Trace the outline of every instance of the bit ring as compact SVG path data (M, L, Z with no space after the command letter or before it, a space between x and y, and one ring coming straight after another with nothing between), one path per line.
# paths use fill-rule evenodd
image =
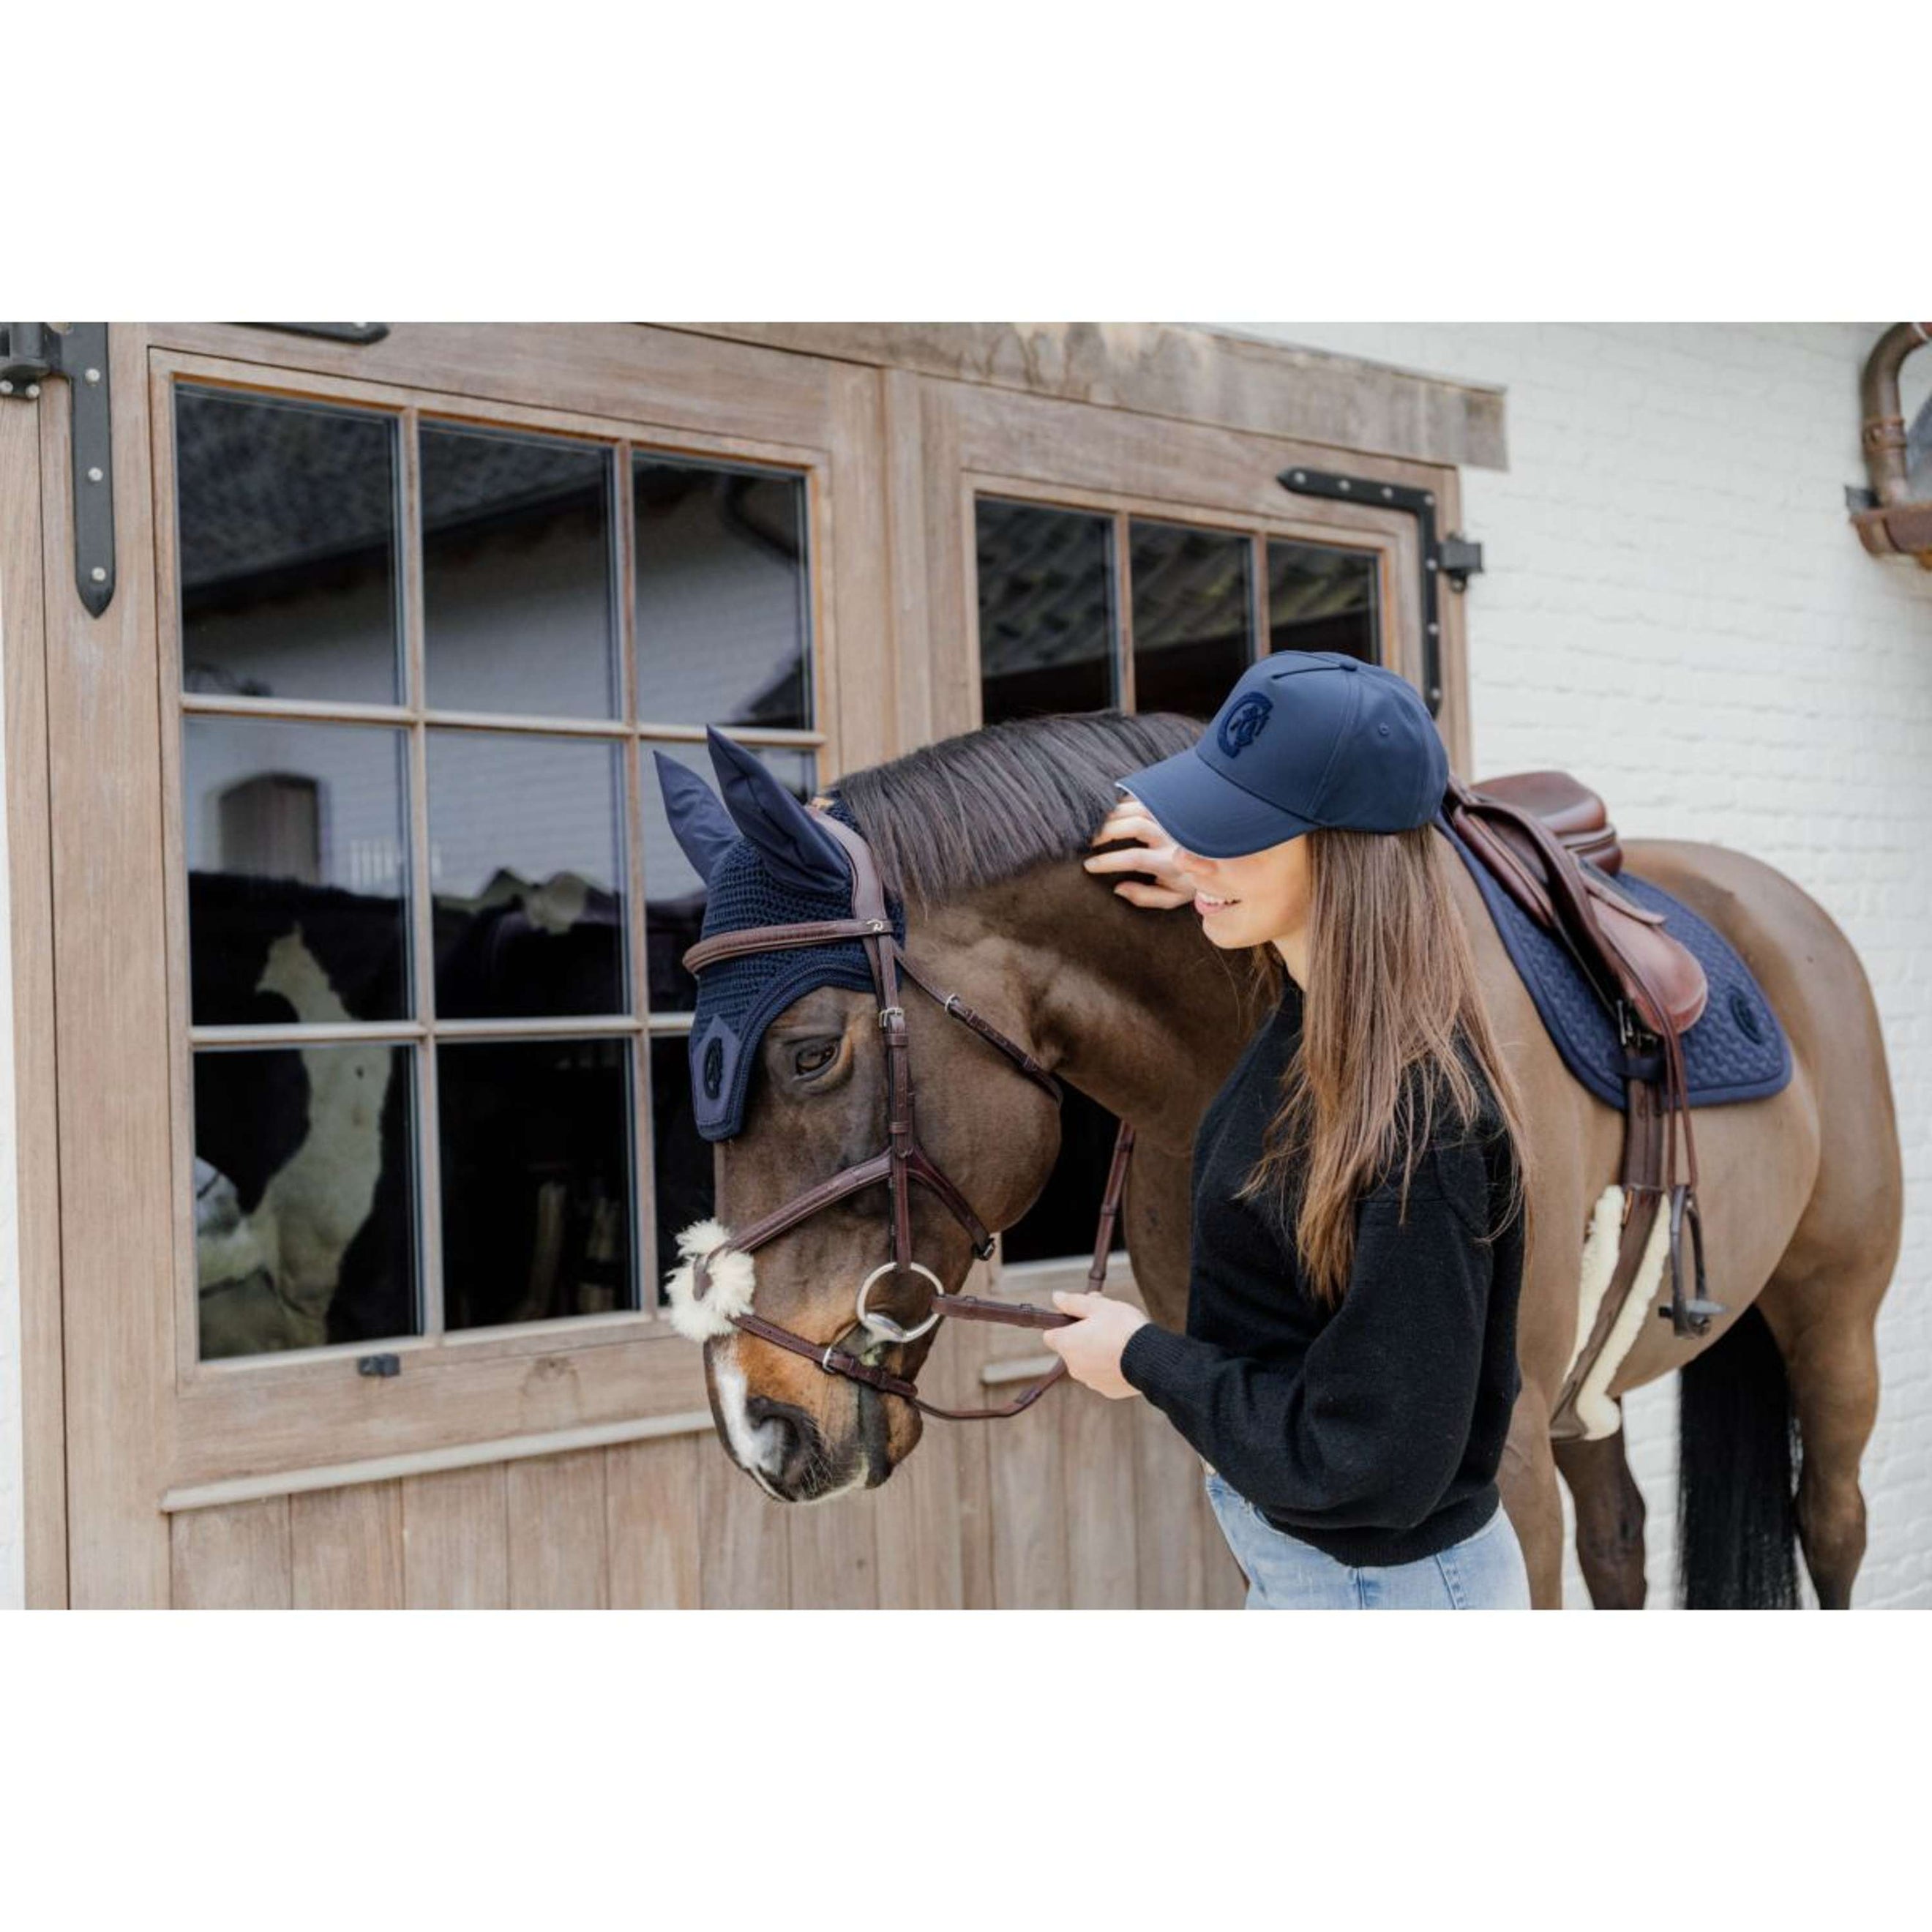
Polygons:
M900 1264L890 1261L872 1270L861 1283L857 1292L856 1306L856 1319L871 1332L892 1342L902 1343L916 1340L931 1331L941 1318L944 1311L939 1303L946 1294L942 1284L930 1269L914 1261L903 1264L909 1270L924 1276L932 1284L936 1304L925 1321L908 1330L889 1316L870 1312L866 1305L869 1288L881 1276L894 1271Z

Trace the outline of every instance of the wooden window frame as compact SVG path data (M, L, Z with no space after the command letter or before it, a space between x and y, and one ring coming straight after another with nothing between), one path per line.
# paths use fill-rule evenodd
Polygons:
M984 475L967 476L969 556L976 550L976 503L981 497L1107 518L1111 523L1111 592L1117 617L1112 681L1120 708L1135 709L1135 648L1131 579L1130 530L1134 522L1150 522L1245 539L1248 545L1249 626L1259 655L1268 656L1267 548L1270 541L1286 541L1372 556L1376 559L1378 642L1388 634L1391 616L1420 622L1414 573L1420 566L1413 518L1366 506L1337 506L1336 517L1308 516L1291 507L1281 518L1241 518L1169 500L1124 499L1115 493ZM974 666L972 729L983 724L979 602L976 596L968 616L969 646ZM1412 679L1420 677L1419 652L1417 667L1394 664ZM1300 500L1312 511L1328 507L1309 500Z
M664 1338L667 1330L652 1290L660 1276L653 1227L651 1045L689 1034L690 1015L650 1010L640 836L645 751L654 743L704 742L704 726L664 723L642 716L637 673L632 470L635 458L744 466L799 478L807 495L808 673L814 715L836 681L830 669L812 536L826 484L822 452L770 446L754 458L747 444L641 442L634 427L574 416L561 425L542 410L516 410L514 423L475 415L473 403L368 382L280 388L235 364L157 350L150 358L163 782L163 838L176 1142L192 1151L193 1053L196 1047L308 1046L352 1041L409 1046L413 1051L412 1230L423 1333L204 1360L197 1345L197 1273L192 1189L177 1186L174 1258L177 1384L185 1394L243 1378L308 1383L317 1366L380 1351L397 1357L408 1375L426 1352L446 1347L476 1359ZM182 740L170 716L369 725L404 732L409 774L406 824L413 1018L383 1022L196 1026L184 1023L190 968ZM333 403L379 412L398 424L404 698L394 704L253 698L186 692L178 684L182 659L172 409L174 390L184 385L242 397ZM641 1307L471 1330L443 1326L436 1046L443 1041L620 1039L632 1056L631 1215ZM427 740L436 730L607 744L620 752L628 1012L458 1020L435 1016ZM440 710L428 702L418 432L450 422L578 441L608 454L614 465L612 559L620 665L617 713L609 718ZM749 746L812 751L821 765L838 757L830 733L812 728L731 728L731 736Z
M704 726L668 724L644 716L638 688L632 480L634 457L752 467L799 477L806 491L808 673L814 718L832 721L806 729L732 728L747 746L812 750L822 772L838 769L836 664L828 586L814 563L827 506L829 454L809 446L650 429L624 418L503 403L480 409L473 398L374 381L307 376L292 384L232 361L156 347L149 357L163 817L174 1148L192 1157L192 1055L196 1046L314 1044L325 1036L310 1026L192 1028L186 1022L189 961L180 718L208 716L379 725L406 732L414 1018L326 1030L326 1037L392 1042L413 1048L412 1204L424 1334L208 1360L199 1357L194 1190L176 1176L172 1246L178 1462L164 1506L183 1507L235 1492L237 1462L271 1460L278 1470L351 1466L363 1391L344 1383L344 1370L377 1348L401 1362L384 1406L422 1409L426 1455L458 1448L427 1417L448 1411L448 1390L412 1395L427 1381L476 1380L493 1406L539 1364L571 1358L600 1414L626 1384L640 1388L654 1420L709 1424L692 1355L656 1306L650 1046L688 1034L690 1016L649 1011L640 831L645 750L653 742L704 742ZM406 674L402 701L390 705L254 698L182 692L172 395L180 383L248 395L379 410L398 423L401 528L398 558ZM427 758L428 732L448 729L608 742L622 754L629 1012L548 1020L434 1020ZM618 1038L632 1054L632 1210L642 1307L475 1330L443 1330L435 1045L440 1040ZM621 704L610 719L439 710L428 703L418 430L442 422L579 440L611 453L616 469L613 510ZM298 1418L261 1433L268 1407ZM623 1439L622 1421L605 1419L598 1439Z

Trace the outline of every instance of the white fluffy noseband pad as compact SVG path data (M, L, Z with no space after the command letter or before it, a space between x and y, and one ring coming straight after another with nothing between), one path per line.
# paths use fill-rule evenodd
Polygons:
M729 1248L728 1230L716 1220L707 1219L692 1225L676 1236L676 1246L684 1261L666 1277L671 1324L679 1334L698 1343L730 1334L732 1316L750 1312L754 1288L754 1260L752 1255Z

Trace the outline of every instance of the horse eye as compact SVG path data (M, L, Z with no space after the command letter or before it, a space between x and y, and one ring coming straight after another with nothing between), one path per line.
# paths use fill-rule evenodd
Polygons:
M808 1075L822 1070L836 1056L837 1047L836 1041L812 1044L801 1049L794 1055L795 1071L802 1075Z

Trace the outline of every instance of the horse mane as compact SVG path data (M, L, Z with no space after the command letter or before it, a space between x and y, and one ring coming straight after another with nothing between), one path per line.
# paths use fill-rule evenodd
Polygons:
M1172 713L1130 714L1112 709L1006 721L925 746L892 760L844 774L832 789L848 808L875 856L883 884L914 911L923 911L972 890L1009 880L1036 866L1082 852L1119 797L1114 781L1192 745L1203 728L1200 721Z

